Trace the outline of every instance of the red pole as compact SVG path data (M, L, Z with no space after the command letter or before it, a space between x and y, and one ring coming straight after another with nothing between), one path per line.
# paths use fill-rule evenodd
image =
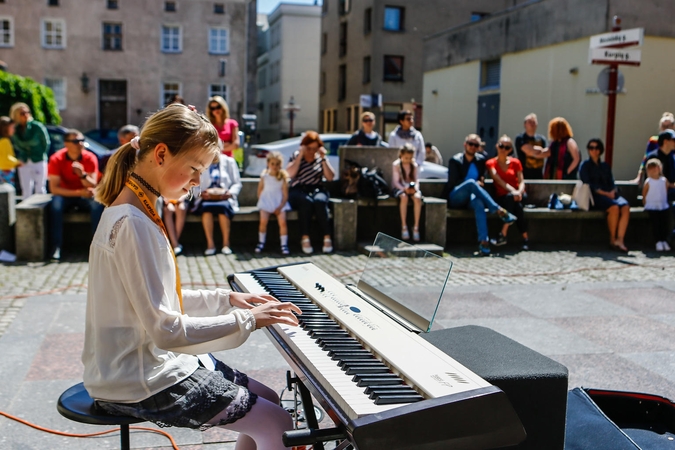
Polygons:
M612 64L608 67L610 68L608 87L608 99L607 120L605 146L605 161L611 168L613 159L613 152L615 124L617 87L618 83L618 64ZM612 31L621 31L621 20L618 16L614 16Z

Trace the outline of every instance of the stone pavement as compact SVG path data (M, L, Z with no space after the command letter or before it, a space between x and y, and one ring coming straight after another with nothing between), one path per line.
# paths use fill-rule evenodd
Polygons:
M636 251L626 255L595 249L558 250L551 248L540 248L535 251L516 253L506 251L489 258L472 257L473 249L455 250L445 256L454 262L446 296L437 316L437 323L446 327L475 324L489 327L567 366L570 372L570 388L579 386L648 392L675 399L675 256ZM86 254L76 254L59 264L0 265L0 351L4 363L0 368L0 410L52 429L81 433L99 431L103 428L70 422L56 413L55 402L61 392L82 378L81 356L87 272ZM235 248L235 255L207 257L191 254L178 258L184 286L196 288L226 286L226 274L262 267L309 260L345 283L356 283L367 257L356 253L283 257L273 254L256 257L249 251ZM221 354L224 359L279 391L283 388L287 366L262 333L255 333L243 347ZM96 438L78 439L54 436L0 417L0 448L17 449L74 448L117 448L119 442L117 433ZM182 449L233 448L234 434L219 429L203 432L168 428ZM165 437L143 432L133 432L132 448L170 449Z

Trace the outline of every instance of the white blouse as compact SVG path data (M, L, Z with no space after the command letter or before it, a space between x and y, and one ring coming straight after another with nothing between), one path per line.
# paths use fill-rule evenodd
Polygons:
M187 378L198 368L198 358L192 355L230 349L241 345L255 328L255 319L248 310L233 309L229 301L229 290L183 290L183 314L176 290L176 273L170 243L159 227L138 208L127 204L105 208L90 248L85 338L82 360L84 367L84 385L93 398L113 402L128 403L141 401Z

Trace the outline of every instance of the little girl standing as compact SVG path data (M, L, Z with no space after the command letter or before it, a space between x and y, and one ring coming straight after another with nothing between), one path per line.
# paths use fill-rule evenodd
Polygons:
M653 158L647 161L646 166L647 175L642 192L644 208L649 214L652 225L653 233L656 240L656 251L670 251L671 249L666 240L668 235L669 217L668 188L672 186L662 174L662 164L660 160Z
M270 152L267 157L267 169L264 170L261 175L258 188L258 201L257 206L260 211L259 238L258 243L255 249L255 253L261 253L265 246L267 225L271 214L276 215L280 233L281 247L281 252L284 256L290 254L288 247L288 238L286 216L286 211L290 209L288 202L288 173L282 168L283 158L280 152Z
M392 178L394 195L399 199L400 216L402 227L401 235L403 240L410 240L410 235L407 225L407 210L409 197L414 201L414 217L413 240L416 242L420 241L419 227L422 205L422 196L419 186L418 176L419 170L417 163L414 161L415 149L411 144L405 144L399 151L399 158L393 162L393 174Z
M2 116L0 119L0 183L7 182L14 186L15 186L15 168L21 164L15 155L12 144L10 139L14 133L14 123L8 116Z

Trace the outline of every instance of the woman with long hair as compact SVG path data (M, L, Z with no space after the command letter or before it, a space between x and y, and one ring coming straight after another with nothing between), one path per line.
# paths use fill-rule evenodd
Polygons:
M580 161L580 154L578 146L576 142L573 138L573 132L571 127L567 120L561 117L556 117L549 122L548 130L550 141L550 146L543 152L547 157L546 164L544 170L544 179L557 180L573 180L577 178L577 174Z
M239 147L238 136L239 128L236 120L230 118L229 108L224 98L220 96L212 96L208 101L206 110L206 114L218 133L218 136L223 144L222 153L229 157L233 157L233 152Z

